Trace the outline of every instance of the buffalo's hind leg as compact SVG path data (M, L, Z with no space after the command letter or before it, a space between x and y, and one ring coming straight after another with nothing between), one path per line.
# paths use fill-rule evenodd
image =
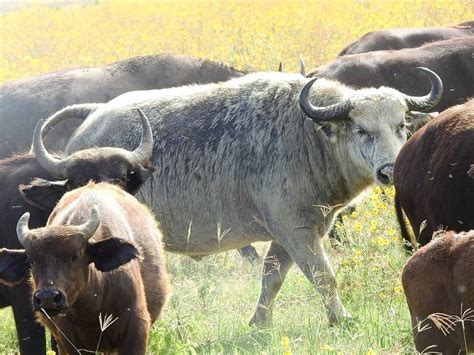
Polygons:
M256 309L250 323L260 326L268 326L272 324L273 303L289 270L293 263L292 259L284 249L277 242L272 242L270 247L265 257L263 265L261 292Z
M456 324L454 329L449 329L448 333L444 334L433 321L424 316L417 316L410 310L413 334L416 350L420 353L430 353L461 355L466 353L463 345L464 343L464 339L461 324ZM468 326L466 328L467 332L469 332ZM418 320L422 318L422 322Z
M32 306L31 286L25 282L24 282L12 289L12 305L14 317L16 325L18 340L21 354L24 355L30 354L39 355L46 353L46 347L45 330L36 320Z
M256 261L260 259L260 257L258 253L255 248L251 245L248 245L238 250L239 254L248 261L252 262Z

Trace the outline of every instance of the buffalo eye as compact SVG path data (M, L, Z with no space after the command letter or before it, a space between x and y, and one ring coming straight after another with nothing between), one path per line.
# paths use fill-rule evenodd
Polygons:
M80 257L76 254L72 256L71 256L68 261L71 263L77 262L79 258Z
M366 130L360 127L358 127L355 129L355 133L362 137L366 137L372 139L373 137L371 133L370 133Z
M401 123L397 128L397 133L399 133L403 132L406 128L406 123Z

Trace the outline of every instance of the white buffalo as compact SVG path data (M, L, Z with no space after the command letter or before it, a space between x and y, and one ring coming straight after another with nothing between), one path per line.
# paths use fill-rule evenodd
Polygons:
M373 183L392 184L393 163L406 138L407 113L411 110L427 111L438 102L442 93L442 80L432 71L421 68L432 82L430 94L420 97L410 97L392 88L384 87L355 90L334 81L307 79L298 74L272 73L255 73L223 83L161 90L130 92L98 107L77 130L68 145L67 153L93 146L115 146L131 149L138 144L141 134L135 111L139 106L149 118L154 134L154 152L151 160L157 169L138 193L138 197L149 205L160 220L166 249L198 259L209 254L242 247L257 241L272 241L264 262L261 294L251 322L260 325L271 323L273 302L291 265L296 263L322 296L330 322L334 323L349 316L337 293L335 275L320 241L331 225L335 213ZM320 206L337 206L326 215Z

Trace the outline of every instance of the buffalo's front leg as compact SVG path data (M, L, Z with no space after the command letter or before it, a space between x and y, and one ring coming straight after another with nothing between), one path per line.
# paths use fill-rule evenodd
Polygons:
M45 330L36 320L32 307L31 286L25 282L24 282L11 290L13 312L16 325L18 340L21 355L34 354L46 354L46 349Z
M321 243L321 239L317 234L314 228L308 227L304 227L304 223L289 223L274 225L274 236L296 264L300 267L304 274L313 284L317 291L321 294L328 316L329 322L333 324L341 320L350 316L344 307L338 295L335 276L334 272L331 266ZM292 225L297 227L290 228Z
M290 242L285 244L289 254L298 265L308 279L312 282L316 289L321 294L327 313L330 324L334 324L343 319L350 316L344 307L338 295L335 275L324 250L320 238L308 237L301 240L296 239L302 244Z
M142 318L133 319L128 322L128 331L124 334L123 341L122 345L118 348L118 355L145 355L147 346L148 336L151 327L150 320L144 320L148 317L142 312L138 311L137 314L142 315Z
M276 242L272 242L270 247L265 257L263 267L261 292L256 309L250 323L260 326L272 325L273 303L290 268L293 262L287 252Z

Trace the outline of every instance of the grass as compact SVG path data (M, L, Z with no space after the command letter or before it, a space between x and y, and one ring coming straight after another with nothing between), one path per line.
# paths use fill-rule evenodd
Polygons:
M379 352L404 353L413 351L409 316L399 278L406 257L397 236L390 236L390 226L394 224L390 205L378 189L366 199L354 214L367 232L357 232L357 224L348 222L345 227L338 228L354 243L333 248L327 243L327 248L336 267L337 277L343 301L354 317L354 322L337 327L328 326L320 297L298 269L294 267L287 278L275 307L275 327L261 331L247 326L259 291L261 265L252 265L244 261L234 252L220 254L208 258L199 263L168 254L168 268L172 276L175 292L163 322L157 327L158 335L166 329L165 334L174 333L173 337L180 340L179 344L191 346L199 353L263 353L285 353L292 352L296 354L321 352L334 353L365 353L370 351ZM161 352L152 339L150 351ZM153 337L158 343L162 342L163 337ZM266 247L263 243L259 248L261 253ZM373 215L374 208L378 208L378 215ZM367 223L369 219L378 223Z
M61 9L37 6L0 16L0 83L65 68L99 65L138 55L161 53L181 53L214 59L245 69L276 70L279 62L283 60L285 71L298 71L298 56L302 56L309 68L331 60L346 45L366 32L378 28L451 25L474 18L474 9L471 1L438 1L426 0L294 1L290 0L224 1L159 0L142 2L107 2L92 6L73 6ZM326 247L335 269L342 300L354 317L354 322L329 328L320 297L298 269L292 268L277 299L274 314L274 328L258 329L248 326L259 292L261 264L249 264L233 251L211 256L197 262L185 257L167 254L167 263L173 286L173 295L162 320L155 324L149 342L149 352L157 354L191 353L222 354L234 353L299 354L314 353L343 354L410 353L414 351L409 316L400 282L400 274L406 259L398 233L391 202L392 189L384 196L376 189L338 229L350 243L333 248L326 239ZM15 328L10 308L0 311L0 354L17 352ZM263 243L256 245L262 256L268 246Z
M390 201L393 191L389 190L386 197L376 188L338 230L349 243L332 247L327 239L326 246L336 270L338 283L343 302L354 317L354 322L335 327L329 327L320 297L296 266L292 268L277 299L274 314L274 328L260 329L248 326L259 292L261 263L252 264L242 259L237 252L227 252L208 257L199 262L168 253L167 264L173 286L173 294L163 319L154 326L149 343L149 352L154 354L185 353L273 353L277 354L332 353L409 353L413 351L410 321L400 282L400 274L406 258L402 245L394 228L395 222ZM8 310L2 310L0 320L0 353L15 349L15 341L13 321ZM256 245L262 256L268 246L263 242Z

